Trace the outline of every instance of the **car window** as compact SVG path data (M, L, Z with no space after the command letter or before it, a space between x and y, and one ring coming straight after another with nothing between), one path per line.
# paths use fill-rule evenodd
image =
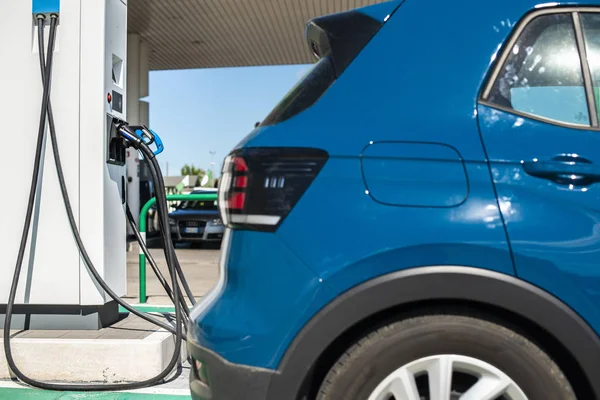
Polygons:
M594 13L588 14L580 14L581 18L581 23L583 31L587 58L589 64L592 77L592 82L597 112L600 120L600 14Z
M217 200L213 201L199 200L197 201L181 201L176 208L180 210L186 210L209 211L218 211ZM212 191L194 191L190 194L216 194L216 192Z
M177 208L183 210L203 210L214 211L218 210L217 201L182 201Z
M501 69L490 93L487 102L524 113L572 124L589 126L590 122L582 69L573 22L571 14L553 14L536 17L524 28Z
M311 66L305 74L293 87L266 117L260 125L273 125L284 121L298 114L314 104L332 84L336 78L334 68L330 57L324 57Z

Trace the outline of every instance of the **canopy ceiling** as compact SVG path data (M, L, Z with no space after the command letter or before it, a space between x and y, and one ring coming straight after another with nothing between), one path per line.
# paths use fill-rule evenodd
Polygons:
M128 32L139 34L148 43L150 51L150 70L162 70L297 64L313 63L314 60L304 40L304 29L307 22L314 17L378 3L383 0L128 0Z

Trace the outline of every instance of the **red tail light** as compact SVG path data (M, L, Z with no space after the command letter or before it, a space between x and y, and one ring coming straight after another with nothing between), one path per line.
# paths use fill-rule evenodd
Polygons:
M328 157L327 153L321 150L304 148L246 148L234 152L225 159L219 186L219 206L222 220L229 228L275 231L304 193L322 168Z
M248 183L248 177L246 176L236 176L234 180L234 184L233 186L237 188L246 188Z
M229 198L228 201L228 205L229 209L238 210L242 210L244 209L245 199L245 193L241 192L233 192Z
M233 160L234 166L234 170L237 172L247 172L248 170L247 164L246 163L244 159L240 157L234 157Z

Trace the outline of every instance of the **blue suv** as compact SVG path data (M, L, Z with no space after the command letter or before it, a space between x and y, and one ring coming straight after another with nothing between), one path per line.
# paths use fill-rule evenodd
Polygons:
M218 285L191 312L187 345L194 362L189 381L194 399L321 400L523 400L600 399L600 1L541 4L531 0L404 1L388 2L311 20L306 29L307 43L317 60L311 70L225 160L219 191L220 212L226 227Z

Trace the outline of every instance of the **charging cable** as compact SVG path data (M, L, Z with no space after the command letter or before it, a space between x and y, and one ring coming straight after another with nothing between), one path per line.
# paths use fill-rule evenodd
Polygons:
M17 378L27 384L47 390L72 391L90 391L127 390L141 388L158 384L171 374L180 361L182 343L184 339L184 319L188 314L187 306L180 296L181 291L177 280L178 275L185 287L187 283L179 266L168 229L162 229L165 251L172 286L169 291L166 279L159 279L175 305L175 326L167 324L133 308L112 291L96 270L84 246L76 224L66 186L60 158L55 126L50 100L50 94L54 48L58 15L53 13L50 17L50 35L46 61L44 54L44 35L45 15L37 15L38 40L40 63L43 85L43 91L41 112L32 177L26 215L16 264L6 310L4 330L4 348L8 365ZM15 364L10 344L10 328L17 289L30 228L38 184L45 133L46 117L47 116L55 163L63 200L71 228L79 251L89 272L108 295L131 313L168 331L175 335L175 347L172 358L164 370L155 377L144 381L131 383L94 385L86 384L60 384L37 381L26 376ZM137 146L148 162L153 179L158 189L156 193L160 225L168 227L168 212L163 183L159 176L160 167L154 158L154 154L145 142L141 141ZM153 259L149 257L158 276L162 276ZM143 248L147 251L145 244Z

